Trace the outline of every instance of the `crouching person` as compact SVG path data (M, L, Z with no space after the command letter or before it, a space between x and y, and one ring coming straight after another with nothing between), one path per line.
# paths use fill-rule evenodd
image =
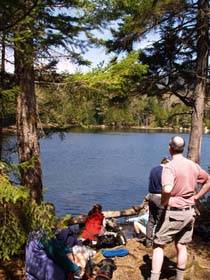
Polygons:
M44 203L39 206L39 212L41 212L41 217L39 214L39 220L35 222L37 222L37 227L39 230L32 231L29 235L28 241L25 248L25 266L26 276L27 280L67 280L73 275L72 279L76 278L79 279L83 277L84 271L80 266L75 263L68 257L72 252L72 248L65 243L63 239L59 239L55 234L53 234L56 230L57 219L55 215L55 208L53 204L49 203ZM40 224L40 220L43 222L44 226ZM46 234L51 229L50 233Z
M137 237L135 238L140 239L146 236L146 227L148 220L149 215L148 211L142 215L135 217L129 218L125 221L128 222L129 224L129 222L133 223L134 231L134 237Z
M81 279L84 273L84 271L69 258L68 254L72 253L72 249L64 245L55 238L47 239L43 233L39 232L32 232L29 237L26 247L26 256L25 254L26 265L25 267L27 280L67 280L70 276L72 280L73 279Z

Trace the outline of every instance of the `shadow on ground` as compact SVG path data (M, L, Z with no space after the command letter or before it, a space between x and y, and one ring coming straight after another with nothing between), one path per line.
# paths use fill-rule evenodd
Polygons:
M172 261L167 257L164 257L164 259L162 271L160 279L168 279L175 276L176 274L176 263ZM145 280L149 278L150 277L151 265L151 259L149 255L147 254L143 256L143 260L144 262L139 268L141 272L141 274L144 278Z

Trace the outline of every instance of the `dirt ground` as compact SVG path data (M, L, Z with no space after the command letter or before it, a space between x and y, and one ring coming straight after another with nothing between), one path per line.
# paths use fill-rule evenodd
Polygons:
M117 266L117 270L113 273L113 280L139 280L146 279L150 276L151 264L152 248L145 248L141 241L134 239L130 239L127 243L125 247L129 250L129 255L122 257L117 257L114 259ZM189 255L188 259L188 263L185 275L185 280L206 280L210 279L210 258L209 245L202 243L197 240L189 246L188 251ZM175 274L176 262L176 252L173 244L170 244L165 247L165 255L163 267L161 277L161 279L174 279ZM99 251L95 257L96 263L103 258L102 254Z
M129 255L122 257L117 257L113 258L117 267L117 268L113 275L113 280L137 280L146 279L149 277L151 268L151 262L152 248L146 248L143 244L143 240L130 239L125 246L114 247L115 249L120 248L127 248L129 251ZM210 279L210 252L209 248L210 244L204 243L198 239L194 239L194 242L189 246L188 251L189 255L188 259L188 263L185 275L185 280L206 280ZM27 280L24 276L24 259L13 259L11 262L0 263L0 280ZM161 279L174 279L176 262L175 254L175 250L173 244L171 244L166 246L165 251L165 255L163 267L161 277ZM104 258L99 249L93 260L96 264Z

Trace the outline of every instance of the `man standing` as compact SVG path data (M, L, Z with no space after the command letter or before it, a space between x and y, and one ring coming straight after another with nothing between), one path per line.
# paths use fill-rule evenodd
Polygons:
M164 257L164 253L163 251L164 245L174 240L177 252L177 263L176 276L175 280L184 280L184 272L187 261L187 249L186 244L192 241L193 228L195 217L194 202L198 199L210 189L210 175L205 171L196 163L184 157L183 154L185 143L184 139L178 135L171 138L169 145L169 151L172 157L171 161L163 167L162 178L162 204L165 208L165 212L158 226L154 241L152 263L151 280L159 280ZM202 184L201 190L195 195L197 184Z
M169 158L165 157L161 160L161 164L151 169L149 179L149 193L147 196L148 203L149 207L149 216L146 228L146 247L152 247L153 242L154 230L155 227L160 219L161 214L163 209L163 206L161 206L161 194L162 190L161 179L163 167L163 165L169 162Z

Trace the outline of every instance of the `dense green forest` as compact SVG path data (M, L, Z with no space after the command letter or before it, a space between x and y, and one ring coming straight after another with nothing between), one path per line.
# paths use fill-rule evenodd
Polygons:
M136 76L138 76L138 83L147 78L147 65L137 65L139 53L134 51L125 58L118 61L114 61L105 66L101 66L86 73L79 72L74 74L59 74L47 72L39 73L35 81L36 87L38 121L40 127L44 127L51 126L59 128L65 128L75 126L80 126L85 127L97 125L103 125L116 127L125 126L127 127L136 126L152 128L190 128L192 110L169 91L162 94L161 92L155 94L151 92L139 92L135 83ZM3 100L4 108L4 121L3 126L10 124L15 124L15 96L12 90ZM204 126L210 128L210 109L207 103L204 118Z
M149 96L145 94L132 93L130 86L131 82L126 77L126 81L120 81L118 73L113 73L114 68L120 67L119 63L114 65L107 71L103 69L94 70L86 74L75 74L67 76L65 80L60 85L55 83L36 83L38 110L40 120L43 125L51 124L59 127L80 126L86 127L93 125L102 125L118 127L121 126L127 126L166 127L170 127L175 128L179 127L190 128L191 110L168 92L163 96Z

